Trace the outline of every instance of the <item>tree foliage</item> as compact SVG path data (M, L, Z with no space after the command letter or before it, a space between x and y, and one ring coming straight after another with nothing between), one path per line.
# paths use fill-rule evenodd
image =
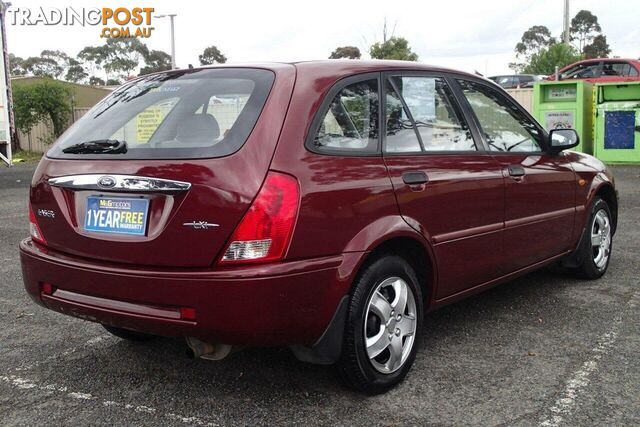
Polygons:
M387 40L375 43L371 46L369 52L372 59L391 59L395 60L418 61L418 55L412 51L407 40L405 38L393 36Z
M597 34L601 33L602 29L598 22L598 18L588 10L580 10L571 21L570 32L573 40L578 40L578 45L580 52L583 52L584 47L592 41Z
M31 85L16 85L13 89L13 103L16 127L24 133L28 133L38 122L43 121L50 123L53 129L53 133L56 138L60 136L67 126L72 111L71 96L70 90L62 83L51 80Z
M530 58L532 54L539 53L542 49L546 48L555 43L555 39L552 36L550 31L546 26L540 25L536 25L531 27L522 34L521 41L516 44L515 50L517 54L527 58Z
M217 63L222 64L227 62L227 58L216 46L212 45L204 49L203 53L199 56L199 60L201 65L209 65Z
M172 66L171 60L171 56L163 51L156 50L152 50L148 52L145 58L145 67L141 68L139 75L144 75L156 72L170 70Z
M339 59L343 58L350 59L361 59L361 53L358 47L352 46L343 46L341 47L337 47L330 55L329 59Z
M534 74L549 75L555 73L555 67L557 66L561 68L581 59L581 57L574 47L561 43L556 43L548 48L544 48L539 52L532 55L528 64L523 68L522 72L529 74Z
M11 53L9 55L9 72L11 76L22 76L27 74L27 70L25 68L24 59L15 55Z
M606 36L600 34L595 36L590 44L584 46L583 51L584 56L588 59L595 58L606 58L612 52L607 41Z
M540 53L544 49L549 47L557 41L552 36L550 31L546 26L540 25L536 25L531 27L526 31L523 34L520 41L515 45L516 57L516 61L508 66L517 72L521 72L531 60L532 56Z

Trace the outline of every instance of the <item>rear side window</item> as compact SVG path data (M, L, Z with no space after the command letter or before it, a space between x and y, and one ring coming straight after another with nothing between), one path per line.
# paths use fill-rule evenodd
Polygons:
M82 159L93 158L126 159L175 159L220 157L234 153L243 145L256 123L268 96L275 77L272 71L239 68L235 69L211 69L174 71L142 78L119 88L93 108L67 132L60 139L48 153L48 157ZM126 141L126 152L119 154L102 154L64 153L65 149L82 143L103 140Z
M378 82L376 78L351 84L340 90L331 101L327 110L324 114L322 120L313 140L313 146L314 150L330 152L334 151L357 154L364 153L377 153L379 128L378 117L379 106L378 95Z

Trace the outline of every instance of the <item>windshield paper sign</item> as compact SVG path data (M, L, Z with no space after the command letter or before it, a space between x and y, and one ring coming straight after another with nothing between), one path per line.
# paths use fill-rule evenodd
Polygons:
M138 235L144 235L146 230L146 224L149 200L143 199L107 198L99 197L88 197L85 219L85 231Z

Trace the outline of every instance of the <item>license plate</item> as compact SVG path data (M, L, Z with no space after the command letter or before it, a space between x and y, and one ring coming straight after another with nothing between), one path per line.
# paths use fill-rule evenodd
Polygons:
M121 234L136 235L145 235L146 229L149 200L144 199L96 197L90 196L87 200L87 205L84 228L86 231Z

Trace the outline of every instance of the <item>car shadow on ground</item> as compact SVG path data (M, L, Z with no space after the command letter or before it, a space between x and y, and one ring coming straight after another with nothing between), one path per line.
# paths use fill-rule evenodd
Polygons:
M113 344L91 349L90 354L80 352L73 357L56 361L56 369L67 371L66 378L70 383L95 386L102 381L101 390L107 389L123 398L127 398L129 389L145 395L144 390L155 393L164 390L165 397L178 396L190 396L189 404L197 405L198 399L209 399L239 393L242 399L258 400L287 398L287 405L296 405L296 399L313 399L319 401L328 394L337 393L357 401L365 397L344 391L331 367L314 365L297 361L287 348L246 348L234 353L224 360L216 362L199 359L189 359L186 355L186 345L183 339L158 338L144 343L108 340ZM544 306L547 313L552 313L554 304L561 310L568 310L553 295L563 288L581 283L560 269L547 268L494 288L488 291L425 315L423 343L417 358L429 361L430 354L452 351L450 347L465 346L465 340L482 338L484 334L495 334L496 325L505 322L513 323L525 318L527 322L535 322L538 316L535 307ZM409 376L427 375L414 368Z

